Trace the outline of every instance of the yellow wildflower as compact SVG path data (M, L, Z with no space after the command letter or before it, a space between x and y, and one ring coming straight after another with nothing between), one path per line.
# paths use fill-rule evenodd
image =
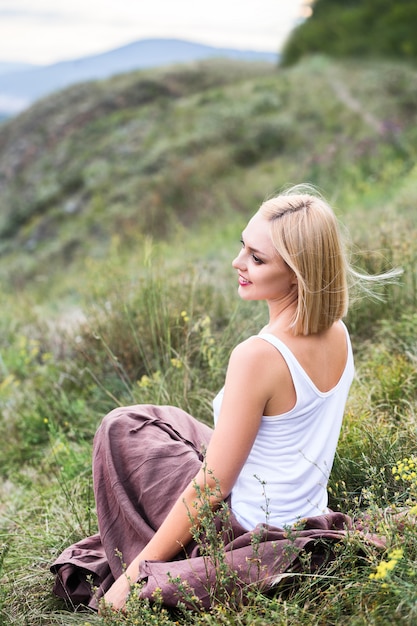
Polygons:
M145 388L149 387L151 383L150 379L147 375L143 375L139 381L137 381L138 386L141 388Z
M375 572L370 574L368 578L375 580L384 580L395 568L399 560L403 558L403 554L404 554L402 549L393 549L388 555L389 561L384 560L379 563L376 568Z
M186 324L189 320L190 319L187 313L188 312L184 310L180 312L182 313L180 314L183 319L183 320Z

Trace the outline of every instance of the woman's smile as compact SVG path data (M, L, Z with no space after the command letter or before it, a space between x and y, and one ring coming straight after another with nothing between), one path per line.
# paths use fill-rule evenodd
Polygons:
M244 287L250 285L251 283L250 281L246 279L241 275L239 273L238 277L238 281L240 286Z

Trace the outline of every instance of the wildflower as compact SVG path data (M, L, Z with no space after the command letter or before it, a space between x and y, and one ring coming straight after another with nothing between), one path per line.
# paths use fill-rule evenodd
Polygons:
M397 481L400 478L406 481L414 482L417 475L416 471L417 469L417 458L413 456L414 457L405 458L397 464L392 467L392 474L396 477Z
M159 383L161 379L161 373L159 370L152 373L151 377L147 376L148 375L143 375L139 381L137 381L137 385L142 389L145 389L150 387L155 384Z
M16 381L14 376L11 373L4 378L2 382L0 382L0 391L4 389L6 389L6 387L13 385Z
M180 312L182 313L180 314L183 319L183 320L185 323L189 322L190 319L187 313L188 312L184 310Z
M399 560L403 559L403 550L399 548L391 551L388 555L388 561L384 560L379 563L376 568L375 572L370 574L368 578L375 580L384 580L395 568Z
M392 550L388 555L390 559L398 561L399 560L403 558L404 554L404 553L403 549L399 548Z
M211 319L207 314L205 317L201 319L201 325L204 329L204 327L209 327L211 323Z
M48 424L49 421L48 418L44 418L43 420L44 424Z
M137 381L138 386L143 389L149 387L151 383L150 379L147 375L143 375L139 381Z
M155 383L159 383L161 380L161 372L158 370L152 373L152 382Z
M174 368L181 369L183 365L182 361L179 359L174 357L170 359L171 364Z
M62 441L57 441L51 448L51 455L55 457L63 453L67 453L67 449L65 445Z
M404 483L408 483L407 491L409 492L410 497L406 503L412 505L410 512L412 514L417 514L417 505L415 501L417 494L417 457L411 456L403 459L393 466L391 471L396 481L403 481Z

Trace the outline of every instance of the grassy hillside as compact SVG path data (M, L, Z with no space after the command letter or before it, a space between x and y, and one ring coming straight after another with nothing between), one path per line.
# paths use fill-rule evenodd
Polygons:
M407 517L401 532L379 509L415 504L417 488L414 471L416 442L417 346L416 206L417 202L417 72L408 64L337 64L317 56L291 69L275 70L263 65L216 62L124 75L108 81L82 85L57 94L0 127L0 283L3 297L0 318L0 436L2 441L0 491L0 624L90 624L155 623L287 625L416 623L417 544L413 524ZM238 248L241 229L263 199L288 184L311 181L329 198L350 234L355 264L371 273L397 264L405 268L401 285L386 288L383 302L361 297L347 316L355 350L357 370L331 480L332 506L356 515L367 509L374 528L388 537L387 555L368 549L357 559L354 538L342 546L333 565L313 578L300 576L298 584L270 599L252 592L245 607L219 606L210 615L170 614L135 603L126 622L123 617L74 614L51 595L50 563L64 546L96 530L91 488L91 440L101 416L116 405L147 402L176 404L210 423L212 397L222 384L228 355L235 342L258 330L266 314L262 305L238 303L230 261ZM406 457L408 469L396 472L399 463ZM402 558L391 557L396 548L402 548Z
M263 196L290 182L309 181L321 186L344 212L357 202L362 211L368 192L381 194L385 212L394 188L410 171L415 158L416 135L416 75L412 67L391 65L365 66L334 65L318 58L289 71L274 71L268 66L210 63L149 73L128 74L106 82L81 85L40 102L28 112L0 128L0 257L2 276L21 281L62 261L66 265L74 259L101 254L115 232L127 244L134 232L165 236L179 225L193 226L207 215L221 216L230 209L248 214Z

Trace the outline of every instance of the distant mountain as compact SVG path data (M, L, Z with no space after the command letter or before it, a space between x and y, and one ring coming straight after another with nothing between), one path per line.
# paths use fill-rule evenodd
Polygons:
M24 98L9 94L4 94L0 92L0 123L12 114L19 111L27 106L26 102L26 98ZM7 75L35 69L37 67L30 64L24 63L0 62L0 80Z
M234 59L275 63L279 59L276 53L213 47L193 42L173 39L147 39L138 41L105 53L45 66L37 66L13 72L8 71L4 74L1 70L2 65L0 62L0 116L16 114L26 108L36 100L46 95L79 82L107 78L117 74L134 70L194 61L216 57L234 58Z
M8 74L9 73L18 72L31 69L35 67L34 65L26 63L6 62L0 62L0 75Z

